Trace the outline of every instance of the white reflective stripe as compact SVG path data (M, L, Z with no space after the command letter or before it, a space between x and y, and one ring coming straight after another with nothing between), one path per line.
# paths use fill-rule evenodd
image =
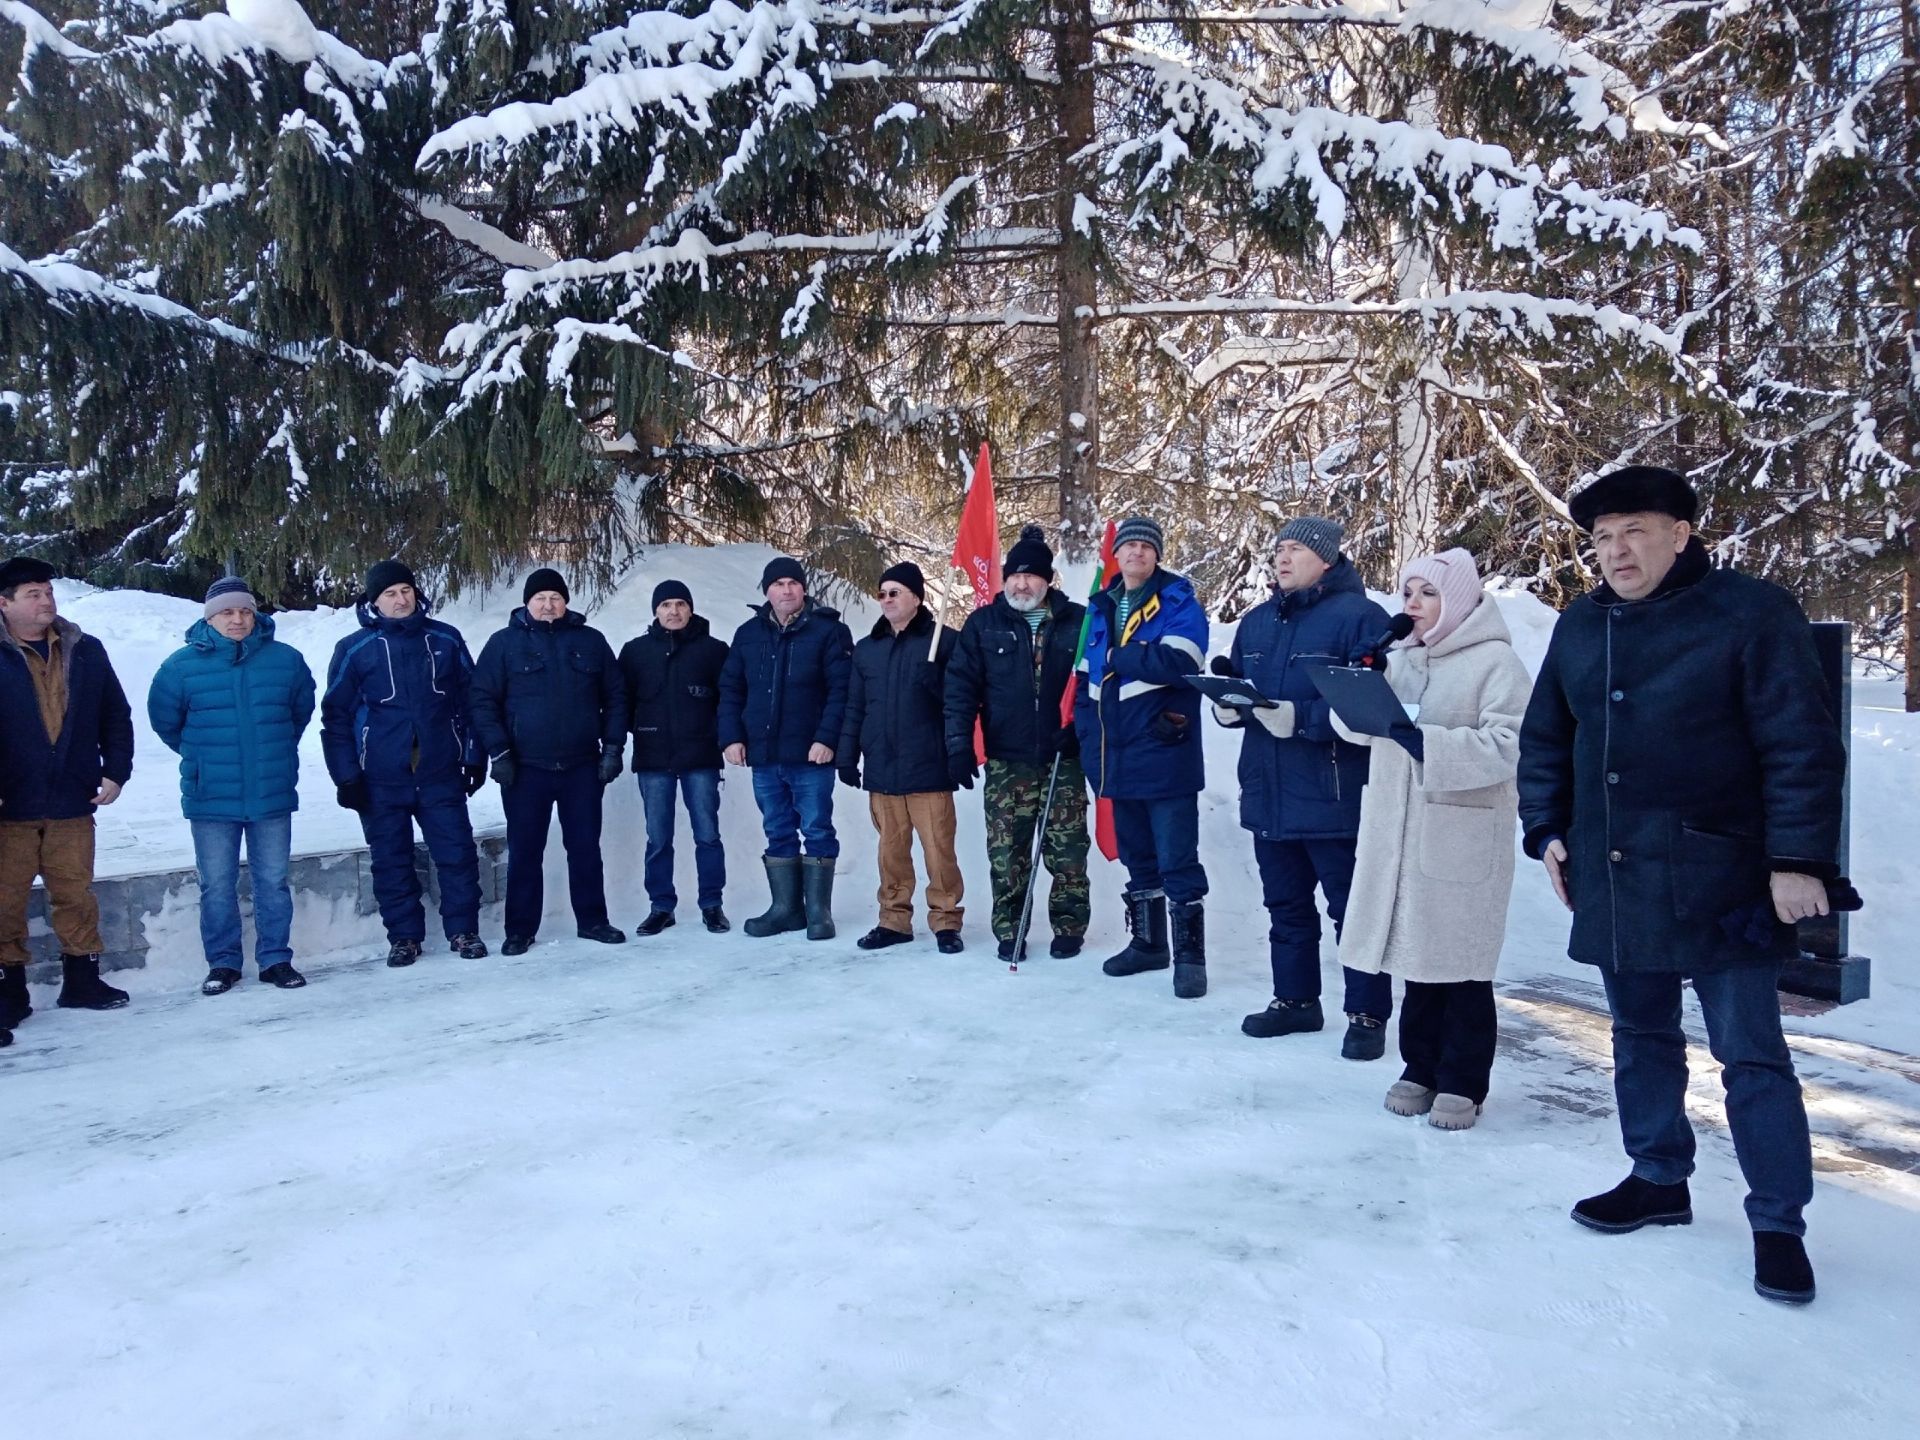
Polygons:
M1174 635L1170 635L1162 638L1159 642L1190 656L1197 665L1204 665L1204 656L1199 646L1184 637Z
M1123 683L1119 692L1119 698L1123 702L1151 691L1169 687L1159 683L1136 680Z
M1101 696L1101 687L1099 683L1090 681L1086 688L1086 692L1090 700L1097 702Z

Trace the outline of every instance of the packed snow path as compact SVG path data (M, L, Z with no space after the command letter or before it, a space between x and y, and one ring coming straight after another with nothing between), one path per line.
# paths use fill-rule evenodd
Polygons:
M851 947L863 887L849 875L838 941L708 936L690 925L616 949L565 939L516 958L462 963L439 946L408 972L351 957L312 965L310 988L199 998L174 975L133 976L134 1006L106 1016L41 1009L2 1056L0 1330L11 1435L93 1437L776 1436L1793 1436L1896 1432L1920 1410L1920 1187L1895 1146L1863 1158L1851 1137L1875 1115L1898 1136L1920 1134L1920 1093L1898 1055L1796 1036L1824 1139L1812 1238L1822 1297L1806 1312L1753 1295L1740 1184L1723 1130L1705 1136L1693 1227L1606 1238L1571 1225L1567 1205L1623 1173L1591 984L1572 976L1508 983L1494 1093L1479 1129L1448 1135L1380 1108L1393 1067L1340 1061L1338 1032L1255 1043L1234 1029L1261 994L1263 956L1223 946L1207 1001L1175 1002L1166 974L1111 981L1090 954L1006 971L976 938L965 956L939 957L928 939L874 956ZM1711 1072L1696 1086L1703 1122L1718 1118Z

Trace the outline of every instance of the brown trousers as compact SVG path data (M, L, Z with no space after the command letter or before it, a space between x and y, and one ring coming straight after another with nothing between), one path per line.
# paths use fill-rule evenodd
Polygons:
M0 821L0 964L14 965L27 963L28 907L35 878L44 880L53 930L65 955L94 955L102 950L98 904L92 890L95 849L95 823L92 815L74 818L30 821Z
M880 927L911 933L915 878L911 849L913 835L918 834L928 876L927 903L930 926L935 932L962 928L964 885L955 852L956 809L951 792L925 792L902 796L869 793L870 814L878 834Z

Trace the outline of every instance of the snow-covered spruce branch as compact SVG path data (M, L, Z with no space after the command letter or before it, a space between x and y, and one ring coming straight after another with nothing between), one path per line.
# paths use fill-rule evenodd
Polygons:
M38 51L46 49L70 61L99 59L98 54L71 41L56 26L23 0L0 0L0 21L8 22L23 31L22 50L18 73L19 83L25 93L33 93L29 72Z

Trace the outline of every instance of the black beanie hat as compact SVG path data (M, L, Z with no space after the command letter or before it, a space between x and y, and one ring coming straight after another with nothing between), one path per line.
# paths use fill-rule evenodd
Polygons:
M9 558L0 568L0 589L8 589L27 584L50 584L55 576L54 567L37 558L22 556Z
M375 563L367 571L364 590L365 599L371 604L387 589L400 584L406 584L418 591L418 585L414 573L407 565L396 559L387 559Z
M899 584L912 592L918 599L925 601L925 582L923 574L919 567L914 562L900 562L887 569L880 578L881 586L891 582Z
M1050 581L1054 572L1054 557L1044 538L1044 533L1040 526L1029 524L1022 528L1019 539L1007 554L1003 569L1003 577L1021 574L1035 575Z
M761 590L763 595L779 580L793 580L805 586L806 582L805 571L798 560L786 556L780 556L767 563L761 578Z
M1698 494L1684 477L1669 469L1651 466L1630 466L1599 477L1567 500L1569 511L1578 528L1590 532L1600 515L1648 512L1662 513L1691 524L1698 512Z
M555 568L543 567L532 572L528 577L523 588L523 603L530 602L535 595L547 591L558 592L564 601L570 602L570 593L563 576Z
M693 598L689 587L682 581L675 579L668 579L657 584L652 593L652 608L655 612L664 603L671 600L682 600L691 607L693 603Z

